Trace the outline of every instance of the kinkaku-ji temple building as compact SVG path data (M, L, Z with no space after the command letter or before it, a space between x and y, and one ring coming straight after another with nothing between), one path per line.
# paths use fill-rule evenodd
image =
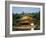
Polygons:
M37 24L36 20L31 17L33 16L23 15L20 19L16 20L19 21L17 24L16 28L15 26L16 30L34 30L34 28L35 28Z

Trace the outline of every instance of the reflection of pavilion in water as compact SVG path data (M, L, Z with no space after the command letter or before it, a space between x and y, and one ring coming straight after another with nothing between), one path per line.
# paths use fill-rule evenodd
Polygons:
M32 17L33 16L23 16L19 19L18 20L19 22L17 24L18 27L15 28L18 30L20 29L21 30L34 30L35 26L34 25L34 21Z

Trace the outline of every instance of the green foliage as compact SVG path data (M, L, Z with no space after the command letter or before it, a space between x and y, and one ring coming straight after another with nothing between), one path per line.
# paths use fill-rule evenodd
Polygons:
M15 15L14 13L12 19L13 17L13 26L16 26L18 21L16 20L19 19L20 19L20 15L16 13Z
M38 13L33 13L33 18L38 19L36 20L40 20L40 12Z

